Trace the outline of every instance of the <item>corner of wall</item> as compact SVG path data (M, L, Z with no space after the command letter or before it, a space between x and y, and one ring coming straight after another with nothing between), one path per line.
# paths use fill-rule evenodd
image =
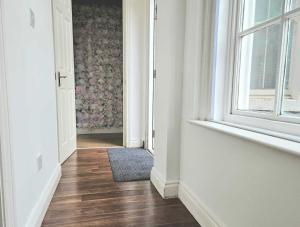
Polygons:
M33 209L27 222L25 226L28 227L40 227L43 221L45 215L47 211L58 184L61 177L61 168L60 164L58 164L48 182L44 188L37 203Z
M145 142L141 139L134 139L136 140L131 140L127 141L126 147L131 148L138 148L143 147L144 143Z
M225 227L225 225L218 220L206 207L198 198L183 182L179 181L165 181L162 176L157 169L153 166L151 173L151 181L159 193L164 199L173 198L179 198L193 216L202 227Z
M216 218L206 207L198 198L193 192L191 192L189 188L182 182L180 182L178 192L178 197L182 202L197 221L202 227L225 227L225 225L221 223Z
M179 181L165 181L159 172L155 167L153 167L151 173L151 181L161 196L165 199L170 198L174 198L178 197L178 191Z

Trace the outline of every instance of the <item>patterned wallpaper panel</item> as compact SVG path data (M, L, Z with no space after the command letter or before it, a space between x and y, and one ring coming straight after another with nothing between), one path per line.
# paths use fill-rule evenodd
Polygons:
M115 128L122 127L123 107L122 55L122 6L114 4L80 4L73 1L73 21L74 43L75 72L76 94L76 106L77 128L84 129L92 129Z

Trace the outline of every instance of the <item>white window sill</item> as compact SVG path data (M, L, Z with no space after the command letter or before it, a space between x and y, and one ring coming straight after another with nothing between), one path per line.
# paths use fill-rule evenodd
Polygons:
M289 140L268 135L261 133L239 128L240 127L231 126L220 123L209 121L205 121L189 120L191 121L187 121L192 124L222 132L228 134L253 142L257 143L262 144L269 147L281 150L300 156L300 143Z

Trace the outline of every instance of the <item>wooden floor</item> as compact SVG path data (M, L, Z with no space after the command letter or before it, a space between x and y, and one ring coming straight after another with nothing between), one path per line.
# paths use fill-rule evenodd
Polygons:
M72 155L62 166L62 178L56 191L42 225L44 227L94 227L92 226L107 227L149 227L153 226L168 227L190 227L199 226L181 202L177 199L173 199L163 200L149 181L117 183L113 181L108 155L106 149L93 149L91 150L81 150Z
M119 147L123 146L123 138L122 134L85 134L81 135L78 135L77 138L77 147L78 149L85 148L92 148L115 147Z

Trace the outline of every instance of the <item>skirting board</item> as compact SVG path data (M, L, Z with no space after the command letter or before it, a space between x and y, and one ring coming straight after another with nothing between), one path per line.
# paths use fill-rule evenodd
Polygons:
M104 134L113 133L123 133L123 128L111 128L95 129L83 129L79 128L78 130L77 128L77 134L97 134L106 133Z
M43 221L45 215L47 211L54 194L60 180L61 176L61 167L59 164L54 171L54 172L51 177L44 189L36 205L33 209L29 218L25 226L28 227L40 227Z
M165 199L170 198L174 198L178 196L178 189L179 181L164 181L157 169L153 167L151 173L151 181L161 196Z
M143 147L144 143L143 140L139 139L135 140L131 140L127 141L126 147L131 148L138 148Z
M202 227L225 227L225 225L220 223L222 222L216 220L215 216L211 214L211 213L202 202L200 202L198 198L189 190L187 186L186 186L181 182L180 181L178 195L179 198L193 216Z

